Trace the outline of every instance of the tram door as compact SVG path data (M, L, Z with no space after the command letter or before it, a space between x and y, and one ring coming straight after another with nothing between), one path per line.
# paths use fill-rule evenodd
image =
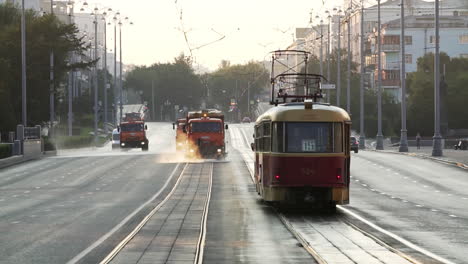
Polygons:
M346 178L347 184L349 188L350 170L350 138L351 122L346 122L344 123L345 131L344 135L345 141L344 139L345 149L345 157Z

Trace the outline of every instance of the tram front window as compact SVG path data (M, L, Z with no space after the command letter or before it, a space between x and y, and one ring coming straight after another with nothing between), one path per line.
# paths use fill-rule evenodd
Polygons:
M341 124L337 123L286 123L286 152L299 153L327 153L342 152L342 133Z

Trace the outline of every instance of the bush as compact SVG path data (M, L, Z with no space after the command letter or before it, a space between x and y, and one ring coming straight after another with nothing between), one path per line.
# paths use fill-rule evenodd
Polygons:
M44 151L51 151L56 150L56 147L54 143L47 137L43 137L44 145Z
M6 158L11 156L12 152L12 144L0 144L0 159Z
M58 148L68 149L69 148L81 148L94 146L94 137L91 135L82 135L80 136L62 136L56 137L55 143ZM103 145L108 141L108 137L98 137L98 146L102 146Z

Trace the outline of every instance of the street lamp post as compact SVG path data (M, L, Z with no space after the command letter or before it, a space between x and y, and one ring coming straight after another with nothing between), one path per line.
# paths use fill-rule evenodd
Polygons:
M330 74L331 76L330 69L330 41L331 23L331 19L332 17L328 11L325 12L328 13L328 18L327 37L327 50L326 48L327 55L326 53L327 59L326 57L327 63L327 81L329 84L330 80ZM330 103L330 95L329 97L327 93L327 102Z
M439 70L440 64L440 57L439 50L440 46L439 29L439 0L435 0L435 44L434 67L434 85L435 117L433 144L432 156L438 157L443 155L442 144L442 138L440 132L440 68Z
M384 149L383 145L382 122L382 85L381 87L382 82L381 61L381 22L380 1L382 0L377 0L378 6L378 35L377 39L378 47L377 51L378 53L378 91L377 95L378 105L378 132L376 138L376 149L378 150L382 150Z
M338 27L337 46L337 75L336 94L336 104L339 108L341 97L340 99L341 93L341 10L338 10Z
M400 69L401 95L401 132L400 141L399 152L408 152L407 130L406 125L406 87L405 54L405 25L404 4L404 0L401 0L400 3L401 30L400 39L400 51L401 65Z
M117 73L117 24L118 16L121 14L118 12L114 15L113 19L114 25L114 77L113 75L114 81L114 109L115 113L117 113L118 101L118 92ZM115 124L119 124L121 120L120 119L117 123L117 115L114 116L116 122L115 123Z
M27 125L27 97L26 76L26 31L25 10L25 0L22 0L21 19L21 50L22 72L22 123L25 128Z
M123 24L122 20L119 20L118 24L119 26L119 37L120 49L119 48L120 55L120 67L119 72L120 70L119 80L119 84L120 88L119 92L120 102L120 120L122 120L123 114L123 90L122 71L123 67L122 50L122 28ZM124 21L124 22L128 22L129 18L125 16ZM131 25L133 25L132 21L128 23Z
M364 58L364 7L364 0L361 0L361 25L360 32L361 30L360 41L360 129L359 148L361 149L365 149L365 141L364 120L364 73L365 73L364 69L365 65Z
M347 17L347 66L347 100L346 109L349 114L350 112L350 100L351 74L351 44L350 46L351 40L350 41L351 35L351 29L350 25L351 13L352 12L351 7L348 8Z
M320 20L320 75L323 76L323 20Z
M98 136L97 138L98 128L98 81L97 64L95 64L94 67L94 142L97 147L98 141ZM97 41L98 35L98 24L97 13L98 9L96 8L93 10L95 11L94 16L94 48L95 46L94 52L94 56L96 60L98 57L98 45Z
M49 77L50 81L49 88L49 98L50 116L51 130L53 131L54 124L55 118L55 98L54 71L54 55L53 48L51 48L49 57L50 65ZM50 6L52 16L54 13L53 9L54 7L54 2L55 1L51 0L51 6Z

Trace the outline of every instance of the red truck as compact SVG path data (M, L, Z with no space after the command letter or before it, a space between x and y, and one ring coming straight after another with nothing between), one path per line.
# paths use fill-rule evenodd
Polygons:
M120 134L120 148L140 148L144 151L148 151L149 146L149 142L146 135L147 125L142 121L131 121L127 122L123 122L118 126L118 130Z
M226 155L225 140L225 134L224 130L229 128L224 123L224 116L221 111L214 109L209 109L207 110L189 112L186 119L185 133L187 133L188 151L188 156L211 157L221 158Z

